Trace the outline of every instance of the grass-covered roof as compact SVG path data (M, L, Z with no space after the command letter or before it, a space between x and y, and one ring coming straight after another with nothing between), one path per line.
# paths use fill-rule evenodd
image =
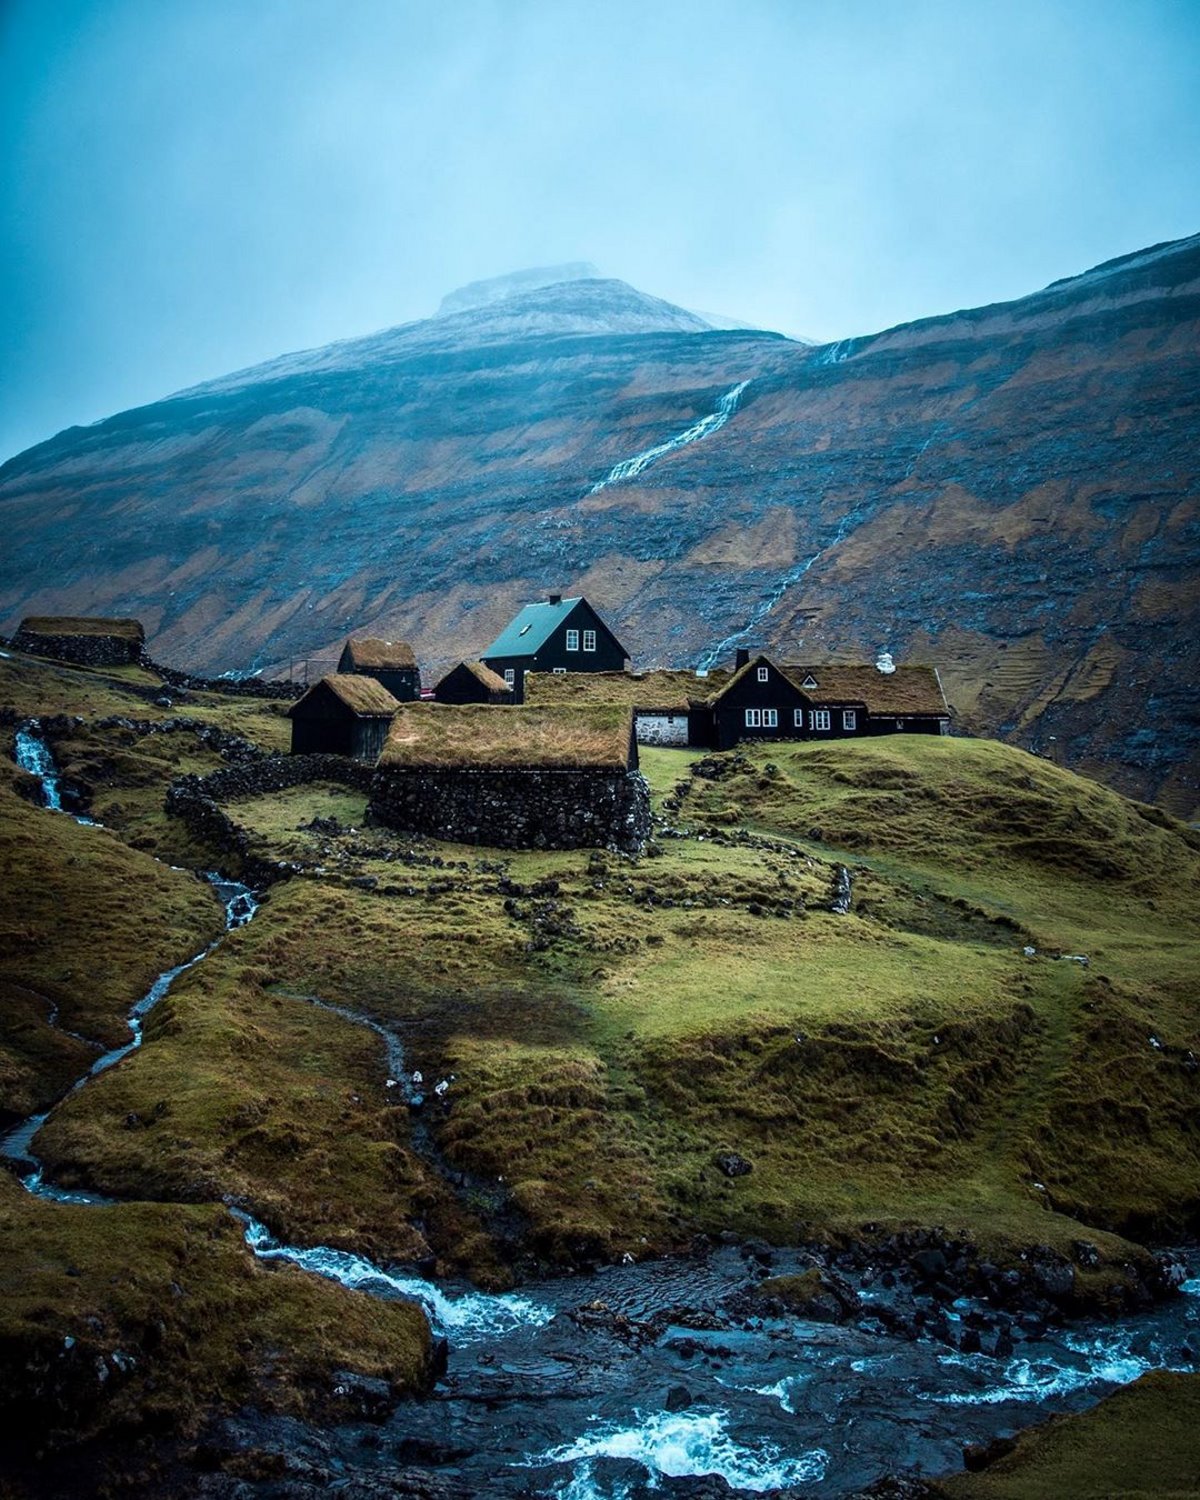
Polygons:
M838 703L864 703L870 713L877 715L905 714L945 715L948 711L937 672L931 665L899 665L890 673L880 672L874 665L784 664L781 669L793 683L815 701ZM816 688L807 688L803 685L810 679L816 683Z
M117 637L140 641L144 639L144 628L139 620L131 618L30 616L22 620L18 632L50 636L96 636Z
M414 651L408 642L383 640L379 638L352 638L347 641L344 652L356 668L371 670L396 670L415 667L416 662Z
M308 690L288 711L289 716L305 717L304 704L318 694L331 693L355 714L364 717L391 717L399 706L398 701L374 678L352 674L329 674Z
M484 705L449 706L432 703L404 703L395 717L379 763L381 768L624 770L632 764L632 713L628 707L608 705L569 707L515 707Z
M706 699L726 685L730 677L728 670L718 669L701 678L688 669L661 669L642 673L622 672L604 672L530 673L525 677L525 698L527 703L548 706L575 704L620 704L643 710L656 709L686 713L689 702Z

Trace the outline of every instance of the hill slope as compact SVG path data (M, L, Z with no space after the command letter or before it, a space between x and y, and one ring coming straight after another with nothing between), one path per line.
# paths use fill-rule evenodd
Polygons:
M455 312L246 370L39 445L0 468L0 515L8 542L0 566L0 620L10 626L26 611L99 609L142 616L157 656L207 670L280 667L296 656L327 654L348 628L408 635L430 668L480 650L521 602L559 584L584 589L601 604L642 665L695 663L744 644L853 656L881 648L938 661L961 724L1043 749L1188 814L1200 779L1200 734L1187 684L1197 681L1197 415L1200 368L1200 236L1129 255L1013 303L962 312L815 349L763 332L723 330L615 281L590 277L451 298ZM729 418L698 440L670 446L725 399ZM658 446L666 450L635 473L609 480L615 467Z

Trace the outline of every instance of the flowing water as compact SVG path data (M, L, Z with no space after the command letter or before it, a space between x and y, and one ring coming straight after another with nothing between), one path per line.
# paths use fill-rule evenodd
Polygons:
M349 1423L327 1430L257 1413L223 1419L247 1444L321 1461L342 1475L424 1465L475 1494L554 1497L558 1500L636 1500L650 1492L670 1495L674 1480L713 1474L747 1495L782 1487L829 1497L849 1493L887 1472L954 1470L964 1446L1014 1431L1055 1412L1077 1410L1152 1368L1194 1369L1200 1357L1200 1277L1185 1282L1180 1296L1137 1318L1021 1335L1003 1358L965 1352L929 1337L899 1338L870 1316L870 1308L908 1293L864 1287L868 1316L845 1328L758 1313L748 1295L763 1276L803 1269L801 1252L750 1253L731 1247L692 1257L610 1267L491 1296L465 1285L435 1284L404 1268L381 1266L348 1251L280 1243L252 1216L237 1210L249 1248L263 1261L284 1261L376 1298L417 1300L448 1345L447 1369L428 1400L402 1403L384 1423ZM110 1199L49 1184L34 1151L42 1113L9 1130L0 1145L30 1193L102 1212ZM130 1040L99 1055L71 1093L139 1047L144 1019L180 975L205 960L222 939L161 975L129 1012ZM251 920L257 906L247 887L208 875L225 908L227 932ZM43 740L32 732L17 743L22 766L43 777L49 807L57 772ZM345 1011L383 1036L389 1073L404 1079L406 1063L397 1037L381 1024ZM958 1325L980 1310L962 1299L947 1314Z
M702 418L686 430L614 466L607 476L593 485L590 494L595 494L612 484L635 477L657 460L677 450L710 436L726 424L736 411L741 395L750 382L746 380L733 387L720 398L714 411Z

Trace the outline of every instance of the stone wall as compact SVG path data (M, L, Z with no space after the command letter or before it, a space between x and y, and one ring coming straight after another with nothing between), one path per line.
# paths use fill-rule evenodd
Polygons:
M250 853L248 836L221 804L309 782L334 781L365 793L369 791L374 768L334 755L283 756L277 755L231 765L203 776L187 775L177 778L168 788L165 803L166 812L181 819L194 836L235 859L243 879L254 885L266 884L280 875L280 866L254 858Z
M685 747L689 744L689 717L687 711L671 714L638 711L635 718L636 738L639 744Z
M285 681L268 681L253 677L212 679L198 676L165 666L154 661L146 652L142 650L139 663L161 678L165 684L178 690L201 691L261 699L295 701L307 690L303 685Z
M14 648L26 653L83 666L102 667L125 665L139 661L142 648L140 639L130 636L89 634L53 635L18 630L10 642Z
M381 824L441 839L506 848L611 847L628 853L640 850L650 834L650 809L647 782L634 771L595 772L509 769L492 771L469 769L433 770L387 766L375 771L368 811Z

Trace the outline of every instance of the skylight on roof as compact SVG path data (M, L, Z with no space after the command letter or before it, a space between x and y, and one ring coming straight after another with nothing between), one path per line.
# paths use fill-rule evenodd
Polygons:
M818 685L812 673L806 675L802 685L803 689L815 689Z
M531 628L531 623L525 623L519 631L519 636L524 636Z

